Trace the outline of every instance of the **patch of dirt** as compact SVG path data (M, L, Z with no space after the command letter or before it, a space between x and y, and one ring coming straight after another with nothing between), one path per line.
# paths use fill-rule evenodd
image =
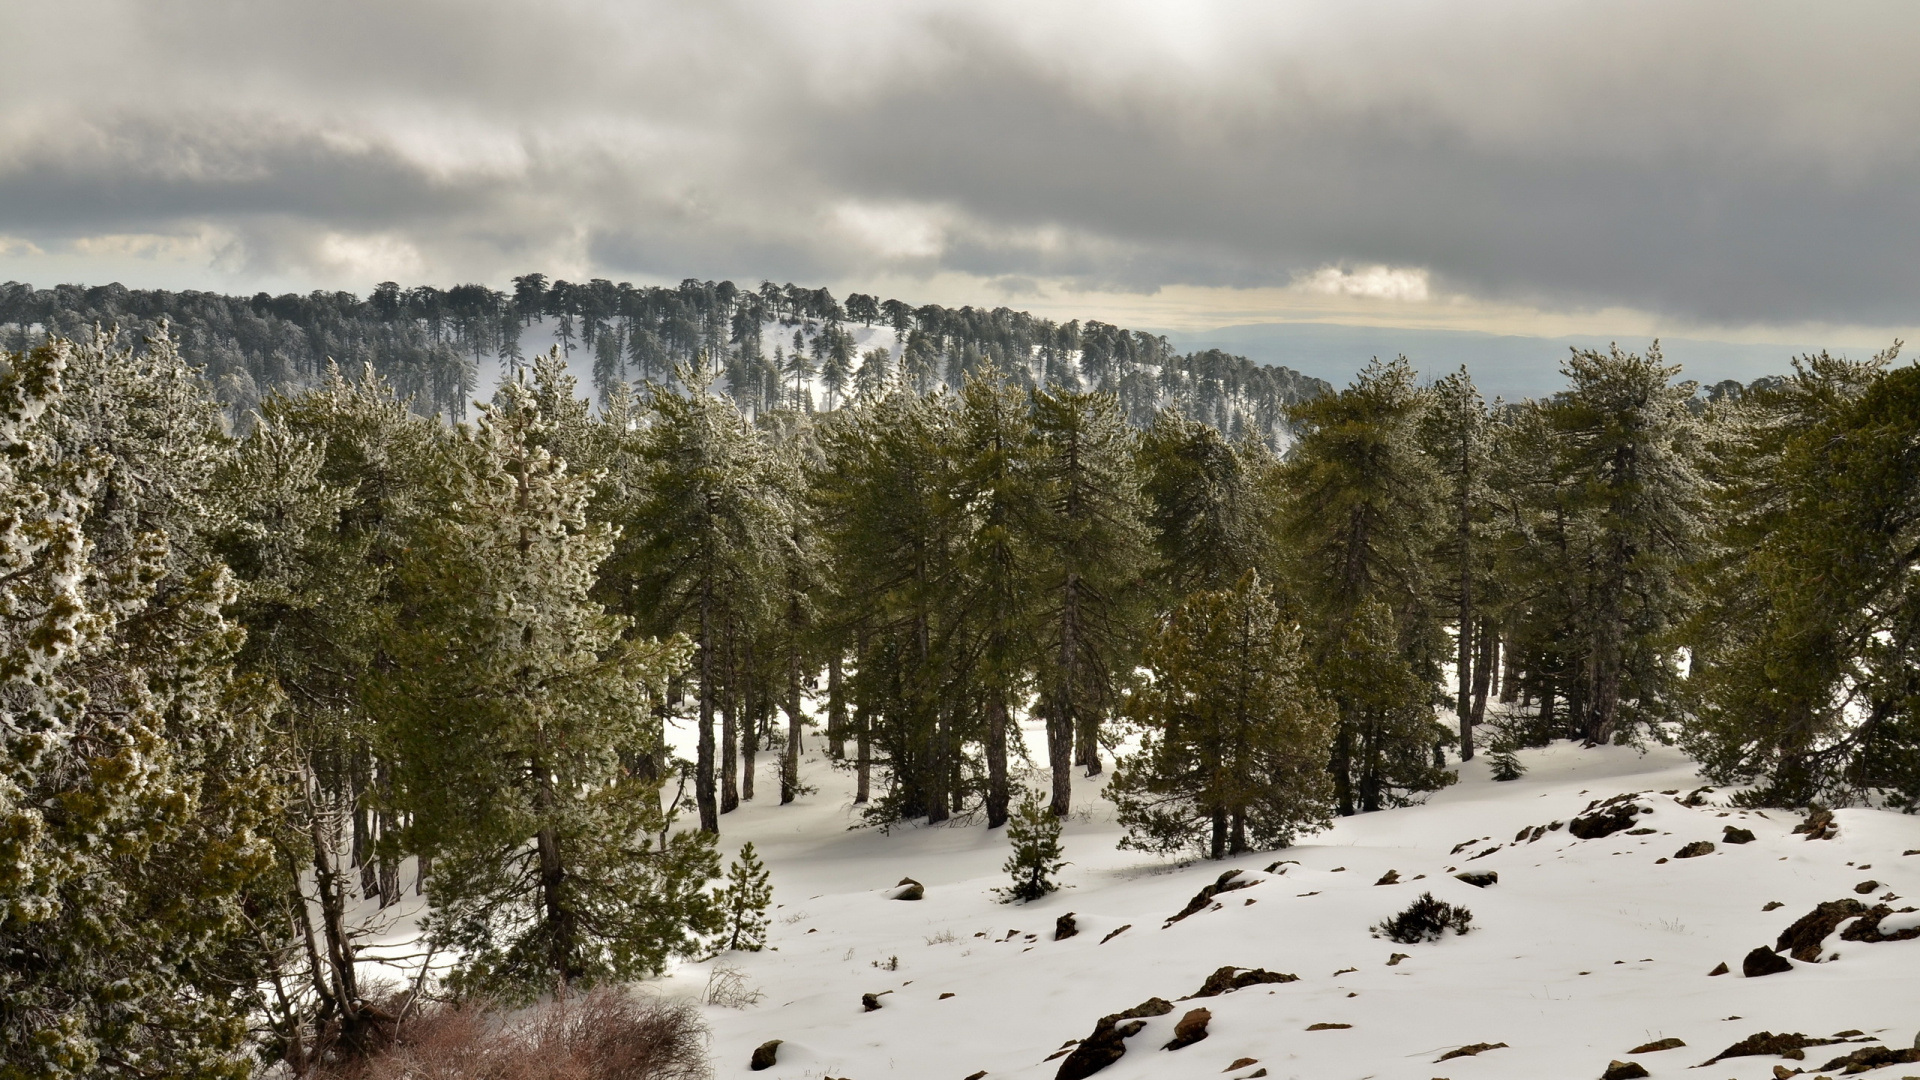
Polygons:
M1475 1056L1486 1051L1509 1047L1505 1042L1493 1043L1486 1043L1482 1042L1463 1046L1448 1052L1435 1059L1435 1063L1458 1058Z

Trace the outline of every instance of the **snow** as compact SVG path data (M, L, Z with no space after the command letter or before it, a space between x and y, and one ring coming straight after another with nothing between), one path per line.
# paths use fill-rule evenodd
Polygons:
M1739 975L1741 958L1820 902L1847 896L1869 874L1895 893L1920 892L1920 860L1899 855L1920 845L1920 819L1874 810L1840 810L1837 839L1810 842L1789 833L1796 816L1680 804L1702 780L1677 750L1557 746L1521 754L1529 772L1517 782L1493 783L1479 761L1463 767L1464 780L1421 806L1357 816L1286 851L1192 864L1116 850L1119 833L1096 779L1076 777L1063 892L1025 907L995 902L1007 841L975 820L939 827L855 828L850 776L809 752L804 777L818 792L779 807L775 762L763 757L759 799L722 818L724 847L751 840L771 868L775 903L768 951L684 964L652 985L658 992L699 996L715 967L735 968L764 997L745 1009L705 1006L718 1076L742 1075L754 1046L784 1040L767 1080L833 1077L1053 1078L1060 1062L1043 1060L1107 1015L1156 996L1175 1002L1172 1013L1151 1019L1102 1078L1217 1076L1242 1057L1280 1078L1524 1078L1593 1076L1637 1045L1672 1036L1687 1048L1637 1056L1655 1077L1676 1075L1760 1029L1824 1035L1855 1027L1907 1047L1920 1020L1912 1006L1920 941L1869 944L1827 940L1835 960L1752 981ZM1431 944L1399 945L1367 930L1425 891L1473 910L1475 930ZM1514 844L1519 829L1571 819L1594 799L1645 791L1647 835L1574 840L1564 828ZM1221 965L1295 973L1300 980L1180 1003ZM1177 924L1162 927L1199 889L1230 868L1257 882ZM1160 1051L1183 1013L1201 1004L1213 1012L1209 1039L1175 1052ZM1777 1057L1723 1061L1707 1074L1713 1080L1770 1076ZM922 902L886 900L888 891L908 875L927 886ZM1497 870L1500 882L1483 890L1453 879L1454 869ZM1657 863L1694 839L1716 842L1712 855ZM1479 1041L1510 1046L1437 1064L1444 1051ZM1054 942L1055 919L1075 912L1079 935ZM1752 829L1755 843L1724 844L1726 824ZM879 1011L863 1011L862 993L884 993ZM1305 1031L1313 1023L1351 1023L1351 1029ZM1392 868L1401 884L1374 884ZM1734 974L1707 977L1723 961Z

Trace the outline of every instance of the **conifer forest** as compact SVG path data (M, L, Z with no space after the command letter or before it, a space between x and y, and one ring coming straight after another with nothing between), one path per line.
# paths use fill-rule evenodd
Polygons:
M1749 808L1920 804L1920 373L1892 348L1869 360L1807 354L1779 376L1701 388L1650 343L1560 356L1561 389L1537 400L1486 400L1467 369L1430 381L1403 358L1374 359L1346 387L1113 326L785 286L573 284L528 274L504 292L477 285L248 298L103 287L0 287L0 1078L317 1076L382 1047L417 995L518 1005L658 976L679 960L766 947L778 882L748 846L722 846L742 805L792 804L834 778L851 786L850 826L877 831L952 825L1014 834L1009 904L1056 893L1075 780L1099 775L1128 850L1211 860L1286 848L1345 819L1420 803L1480 757L1511 778L1535 747L1678 746ZM425 897L416 985L367 986L358 912ZM481 362L504 372L479 402ZM555 350L522 349L535 326Z

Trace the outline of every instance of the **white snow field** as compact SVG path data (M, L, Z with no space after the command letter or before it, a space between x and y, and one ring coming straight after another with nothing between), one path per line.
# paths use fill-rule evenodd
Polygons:
M1894 1049L1913 1046L1920 1019L1920 940L1862 943L1827 937L1821 962L1762 978L1742 977L1741 959L1823 901L1920 894L1919 819L1876 810L1840 810L1834 839L1792 836L1798 815L1728 811L1717 792L1701 807L1680 802L1703 781L1676 750L1556 747L1523 753L1527 775L1495 784L1479 761L1423 805L1354 817L1285 851L1190 863L1116 850L1120 833L1096 781L1077 777L1063 891L1029 906L996 902L1008 842L981 824L852 830L851 778L810 751L803 778L820 790L781 808L774 763L763 756L758 799L722 819L725 849L751 839L771 867L775 903L769 950L680 966L654 985L666 994L702 994L715 967L732 968L764 996L744 1009L706 1005L717 1077L807 1078L1054 1078L1064 1058L1047 1058L1092 1031L1097 1019L1160 996L1173 1011L1147 1020L1102 1080L1148 1077L1399 1078L1474 1080L1600 1077L1612 1060L1640 1062L1652 1077L1757 1078L1820 1064L1871 1043L1808 1047L1802 1060L1748 1055L1693 1069L1737 1041L1762 1030L1825 1037L1856 1029ZM1369 935L1369 928L1425 892L1473 910L1471 933L1410 946ZM1515 843L1520 830L1571 820L1595 799L1646 791L1643 834L1575 840L1564 827ZM1299 976L1185 1003L1213 971L1229 964ZM1252 882L1181 922L1164 926L1204 886L1232 868ZM1207 1039L1171 1052L1162 1049L1189 1008L1211 1010ZM772 1068L749 1074L751 1052L767 1040L783 1040ZM926 886L923 901L888 900L889 890L909 875ZM1478 889L1451 876L1456 870L1497 871L1498 884ZM1474 1042L1508 1046L1439 1062L1446 1052ZM1078 936L1054 941L1056 918L1074 912ZM1671 859L1685 843L1715 842L1711 855ZM1633 1056L1631 1049L1668 1037L1687 1045ZM1725 843L1727 824L1752 830L1754 843ZM1920 1075L1920 1065L1894 1065L1868 1076ZM878 1011L863 1010L862 994L880 994ZM1887 933L1915 918L1890 916ZM1400 884L1375 884L1392 869Z

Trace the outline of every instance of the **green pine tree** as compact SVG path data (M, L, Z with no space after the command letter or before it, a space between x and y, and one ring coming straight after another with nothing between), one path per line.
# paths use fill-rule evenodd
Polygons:
M1143 658L1147 675L1129 697L1128 717L1144 732L1139 751L1121 760L1107 789L1126 833L1121 846L1165 853L1196 846L1215 859L1261 847L1285 846L1299 833L1327 825L1332 787L1325 765L1337 719L1331 704L1317 692L1298 634L1282 617L1257 574L1250 573L1231 589L1197 594L1187 599L1151 639Z
M759 951L765 947L772 893L768 871L759 859L751 842L746 842L727 871L725 886L718 893L717 902L722 922L720 938L724 950Z
M1060 842L1061 822L1038 792L1025 792L1008 825L1008 839L1013 849L1002 870L1012 878L1012 885L994 890L1004 903L1031 902L1058 890L1057 874L1067 865L1063 858L1064 851Z

